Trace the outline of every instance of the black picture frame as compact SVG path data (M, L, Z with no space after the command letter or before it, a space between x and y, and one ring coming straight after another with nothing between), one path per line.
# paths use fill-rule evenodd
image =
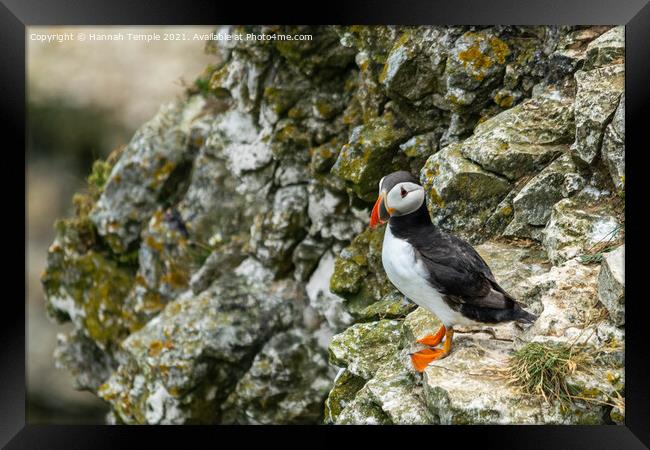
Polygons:
M25 59L26 27L34 25L190 25L261 23L304 24L563 24L626 25L626 240L635 244L626 246L626 417L624 426L462 426L431 429L427 427L400 427L399 432L409 445L440 445L440 435L455 441L474 439L483 448L608 448L622 449L645 448L650 445L650 359L645 332L644 281L640 272L649 266L632 262L644 260L643 210L644 180L640 160L647 151L647 125L650 84L650 6L646 0L609 1L605 0L476 1L464 0L435 1L413 0L358 2L331 0L323 4L308 6L287 5L283 7L276 2L255 3L204 1L143 1L3 0L0 5L0 123L5 157L20 158L20 148L25 147L26 113ZM197 435L210 433L213 445L229 448L233 433L246 433L246 443L250 438L288 430L284 427L197 427L167 428L104 426L45 426L25 425L25 352L26 346L24 306L17 295L4 295L0 347L0 444L9 448L114 448L133 441L135 432L170 443L170 432L192 433L192 447L198 446ZM10 199L20 184L19 164L6 160L2 178L4 199ZM313 427L307 446L318 435L338 441L357 427ZM5 208L5 225L14 226L5 236L18 236L21 228L26 234L26 224L20 222L16 213ZM377 427L371 433L362 429L366 438L380 438L398 430ZM10 272L20 270L14 262L5 271L5 285L16 279ZM430 437L407 435L423 432Z

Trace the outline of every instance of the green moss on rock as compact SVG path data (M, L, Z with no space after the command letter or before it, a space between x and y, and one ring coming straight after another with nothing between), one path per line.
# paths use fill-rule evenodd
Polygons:
M491 230L484 229L486 222L502 199L506 196L512 186L507 180L483 169L477 164L464 157L461 151L462 144L451 144L429 158L421 171L420 179L427 193L428 206L434 222L446 229L471 238L477 237L484 239L490 235Z
M375 401L372 397L367 387L363 387L349 404L342 410L337 419L337 424L346 425L391 425L392 423L389 417Z
M384 232L383 228L367 229L355 238L350 245L343 250L335 260L334 272L330 280L330 288L332 292L346 299L346 306L352 315L359 314L366 307L395 289L385 275L381 261L381 249Z
M357 321L364 322L386 319L397 319L402 318L411 312L416 309L417 305L405 299L404 296L397 291L393 291L386 295L380 300L364 308L357 316Z
M345 369L341 369L335 380L332 388L325 402L324 417L324 423L329 424L336 423L340 414L354 399L357 392L365 386L366 380L356 375Z
M383 116L371 120L367 124L354 129L347 144L343 145L336 163L332 169L332 173L347 181L352 191L363 200L372 201L376 195L378 182L384 175L400 168L404 168L404 162L399 161L397 153L398 145L409 137L410 131L398 122L393 113L387 112Z
M131 274L101 254L91 251L81 255L72 254L59 245L53 243L48 254L48 267L42 279L48 301L48 308L53 316L70 318L79 327L85 330L86 334L103 349L117 345L139 325L130 311L125 308L123 302L132 285Z
M329 347L330 363L340 367L345 367L354 374L365 379L370 379L379 368L397 349L401 334L401 322L396 320L383 320L375 322L354 324L342 333L333 337Z

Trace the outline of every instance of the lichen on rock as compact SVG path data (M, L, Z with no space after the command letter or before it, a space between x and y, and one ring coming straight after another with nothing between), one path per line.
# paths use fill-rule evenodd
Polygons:
M141 228L156 207L160 195L176 170L192 160L192 146L190 141L193 119L200 115L204 107L204 100L199 96L184 104L178 101L163 106L152 120L138 130L114 167L99 199L91 212L90 217L100 234L116 253L126 252L134 242L138 240Z
M212 42L208 47L219 59L184 96L165 106L135 133L130 143L93 167L86 189L74 197L75 216L59 221L43 278L47 310L55 320L72 322L72 332L59 337L56 362L73 373L78 388L89 390L109 403L111 423L140 424L240 423L419 424L553 423L570 424L624 423L624 276L620 246L624 245L624 50L623 27L571 26L243 26L228 30L246 33L308 33L312 41L252 40ZM381 260L384 228L366 228L381 177L397 169L408 170L422 182L433 224L471 241L501 285L539 319L528 329L512 323L477 327L457 327L454 352L419 374L411 367L409 354L423 347L414 341L438 329L440 320L399 293L386 277ZM593 357L566 378L576 398L566 406L520 390L507 377L510 358L527 345L570 345L575 341Z
M399 169L403 166L395 152L396 148L410 136L410 131L404 126L400 125L394 114L387 112L382 116L352 130L348 143L343 146L336 162L332 169L333 173L350 183L355 194L364 200L371 201L376 191L378 183L383 175Z
M259 287L243 278L226 275L207 290L196 296L188 292L166 306L159 316L149 322L144 328L133 334L122 344L128 359L106 383L99 388L100 395L114 406L121 420L127 423L210 423L219 417L218 405L232 390L238 378L245 373L258 347L278 330L286 329L291 323L291 304L277 297L267 297ZM149 403L148 410L124 408L137 402ZM193 409L195 401L204 404L198 411ZM157 403L169 403L156 413Z
M334 271L330 279L330 288L332 292L346 299L347 309L353 315L359 313L370 304L382 299L384 295L394 291L394 287L390 284L383 270L381 263L381 247L383 240L384 229L366 229L353 240L351 244L342 250L335 261Z
M490 230L484 230L483 225L500 201L511 190L511 183L506 179L486 170L463 156L461 150L461 144L451 144L429 158L420 175L420 180L427 193L427 201L434 223L447 230L457 232L467 237L473 237L479 234L487 234Z
M249 370L238 382L234 390L222 407L224 414L224 423L267 424L285 423L292 424L309 424L319 421L323 413L322 405L330 386L330 379L327 373L328 367L324 353L318 346L313 337L303 330L295 329L276 335L268 341L255 358Z

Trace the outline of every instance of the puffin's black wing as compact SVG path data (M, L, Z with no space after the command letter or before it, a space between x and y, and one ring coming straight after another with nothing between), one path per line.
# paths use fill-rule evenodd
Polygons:
M531 324L537 318L526 311L498 284L486 263L470 244L450 234L435 230L426 241L422 241L415 245L416 256L426 266L429 283L441 293L444 301L452 308L468 318L481 322L494 323L512 320Z
M437 231L412 243L416 251L416 256L426 267L428 281L442 294L456 295L471 298L482 297L488 294L492 288L492 281L494 277L486 263L474 249L466 242L454 236L435 230Z

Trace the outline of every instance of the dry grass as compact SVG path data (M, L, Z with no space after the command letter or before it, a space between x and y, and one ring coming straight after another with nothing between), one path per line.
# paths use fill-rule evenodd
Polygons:
M516 385L526 393L543 397L546 402L558 401L562 404L570 403L576 394L567 382L567 378L589 362L590 356L580 347L575 345L571 346L564 344L551 344L535 342L525 344L511 356L508 366L509 384Z

